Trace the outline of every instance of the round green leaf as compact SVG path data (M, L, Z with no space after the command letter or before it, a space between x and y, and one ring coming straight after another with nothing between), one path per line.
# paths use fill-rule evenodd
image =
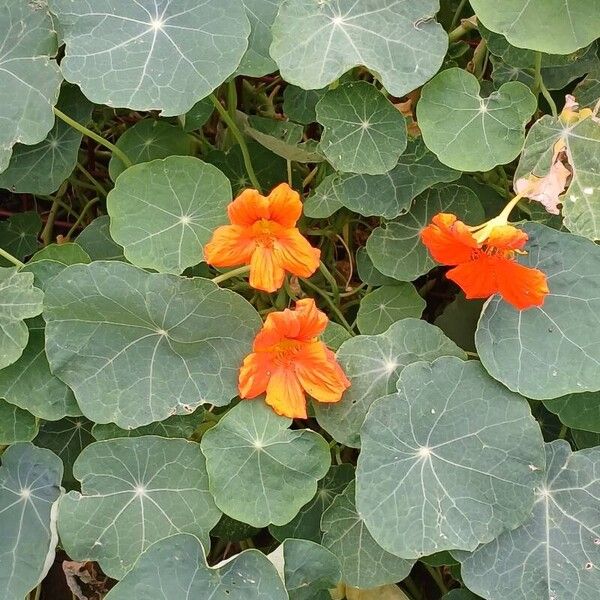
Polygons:
M573 94L577 100L580 106L594 108L600 98L600 60L590 70L586 78L578 83L573 92Z
M119 138L116 144L134 164L138 164L172 156L186 156L192 154L192 140L181 128L160 120L144 119L127 129ZM113 154L109 163L109 174L113 182L127 168L117 155Z
M529 516L534 500L534 487L539 484L545 464L542 435L526 401L491 379L477 361L465 362L453 357L443 357L431 363L420 362L407 366L399 377L397 393L380 399L372 405L361 430L362 448L357 467L357 507L374 539L388 551L406 558L416 558L443 550L458 549L474 550L479 544L491 541L503 531L516 528Z
M527 137L523 151L515 176L515 182L522 177L527 177L531 174L541 177L547 175L552 164L555 145L559 140L563 142L572 174L568 189L561 199L563 208L564 224L571 232L596 240L600 240L600 122L591 117L570 126L550 116L545 116L533 125Z
M324 332L321 334L320 339L325 343L327 347L333 350L337 350L341 345L344 342L352 337L352 334L343 326L333 321L329 321Z
M43 292L33 286L34 276L30 273L19 273L16 268L0 268L0 296L2 300L0 307L0 370L15 362L20 358L28 342L29 334L24 319L34 317L41 313L42 307Z
M61 120L57 118L46 139L32 146L18 144L14 147L9 166L0 176L0 186L13 192L46 195L54 193L71 174L76 166L78 153L82 138L82 134ZM92 106L76 87L64 85L58 103L58 109L80 123L87 123L91 116Z
M288 539L276 550L274 554L281 552L283 556L285 586L288 592L289 600L330 600L331 596L328 590L336 587L341 580L340 564L335 555L319 544L311 541L299 539Z
M316 106L320 99L323 97L327 90L305 90L293 85L287 85L283 94L283 110L285 115L291 120L302 124L307 125L316 121Z
M318 480L324 477L330 465L330 454L327 442L318 434L309 430L290 431L291 419L276 415L262 400L243 401L228 412L217 425L207 431L202 438L202 450L206 458L211 491L217 505L225 514L256 527L263 527L269 524L283 525L289 522L316 493Z
M600 446L600 433L596 433L580 430L572 430L571 432L575 446L579 449L592 448Z
M247 50L243 57L237 70L237 74L255 77L264 76L277 70L277 66L269 54L269 47L272 41L271 28L282 0L241 0L245 8L251 27Z
M63 483L70 489L77 485L73 475L73 464L84 448L94 441L91 433L92 423L83 417L68 417L57 421L43 423L35 440L36 445L53 451L62 460L64 467Z
M285 0L281 7L273 25L273 42L269 51L285 80L305 89L320 89L331 83L353 67L362 65L374 71L391 94L400 97L420 86L439 70L447 49L447 34L433 18L439 7L439 0L422 0L418 3L379 0L365 5L360 2L349 3L342 0L319 2L312 0Z
M53 563L58 536L56 529L56 503L61 494L62 462L49 450L37 448L30 443L18 443L11 446L4 452L0 469L0 529L4 538L0 564L0 585L5 599L22 599L43 580Z
M520 257L519 262L527 266L537 268L546 274L550 291L542 306L518 311L495 296L488 301L481 316L475 338L477 350L482 363L491 375L510 389L530 398L539 399L551 399L574 393L600 390L600 298L598 292L600 281L600 248L589 240L552 229L540 224L531 223L523 227L529 236L526 256Z
M475 76L458 67L444 70L424 86L417 108L418 120L426 146L437 155L441 162L455 169L465 171L488 171L499 165L509 163L518 156L523 146L526 125L537 107L536 98L526 86L518 82L507 83L485 98L480 95L480 83Z
M58 46L52 19L45 4L15 0L3 0L0 11L0 173L8 167L13 147L16 143L31 145L42 141L54 125L53 107L58 99L62 79L57 63L50 58L55 56Z
M76 240L78 245L85 250L92 260L125 260L123 253L123 248L120 246L111 238L109 228L111 218L107 215L103 215L93 220L79 235Z
M428 151L421 139L409 141L407 150L403 153L395 167L388 174L376 176L345 174L326 178L318 187L315 194L309 198L305 204L305 215L320 218L329 216L342 205L364 216L382 216L389 219L394 218L408 211L414 198L434 184L453 181L459 178L460 173L443 165L432 152Z
M229 181L217 168L194 157L171 156L165 159L137 165L125 171L107 197L107 206L111 221L110 232L115 241L124 247L125 258L137 266L163 272L179 274L203 260L203 245L209 241L215 228L227 222L226 208L232 197Z
M400 558L387 552L373 539L355 505L355 482L348 485L343 493L337 496L322 517L323 538L322 544L332 552L340 561L343 581L348 585L363 588L369 588L402 580L410 573L414 562Z
M420 318L426 305L425 301L420 296L413 285L409 283L399 283L395 285L381 287L368 294L361 300L357 316L357 325L361 334L372 335L383 333L395 322L408 317Z
M397 281L380 273L374 266L370 257L369 256L365 247L360 247L357 252L355 257L357 270L360 280L364 283L371 286L383 286L396 285Z
M208 547L210 531L220 518L220 514L209 492L205 461L198 444L186 441L147 436L148 437L124 438L93 443L85 448L74 463L73 472L75 478L81 481L81 494L72 491L61 499L58 524L61 540L66 552L75 560L96 560L108 576L119 579L129 571L141 553L153 543L175 533L192 533Z
M325 94L316 106L317 121L324 126L319 147L334 168L340 171L376 175L387 173L395 166L400 156L406 148L407 140L406 122L403 116L375 86L363 81L344 83Z
M472 0L471 4L478 18L488 29L504 35L512 45L542 52L558 54L567 54L587 45L600 36L600 21L598 17L598 5L587 0L527 0L504 0L501 10L495 0Z
M346 463L344 464L331 466L327 474L317 483L317 493L311 501L300 509L299 513L288 523L282 526L271 525L268 530L276 539L282 542L289 538L294 538L308 540L315 542L321 542L321 530L320 525L322 514L331 504L335 496L343 492L354 476L354 469L352 465Z
M126 430L118 427L113 423L101 424L95 424L92 429L92 435L97 440L104 440L125 437L136 437L148 435L155 435L168 438L189 438L203 421L205 413L203 409L199 408L189 415L174 415L162 421L156 422L139 428Z
M67 242L59 244L55 243L47 245L33 255L23 270L28 270L34 273L36 287L44 288L46 281L42 270L42 265L37 265L31 266L33 262L48 261L57 262L64 266L75 264L87 264L91 262L91 258L83 249L79 244L72 242Z
M237 393L238 370L244 356L249 352L252 340L261 323L256 311L240 296L205 279L186 279L170 275L148 273L122 262L96 262L89 265L71 265L49 282L45 296L46 350L53 373L71 387L84 414L96 423L115 422L120 428L129 429L165 419L176 413L189 413L203 403L225 406Z
M61 67L65 79L79 85L86 96L95 103L143 111L161 110L163 116L175 116L187 112L200 98L204 98L235 71L247 47L250 27L243 5L239 0L226 0L199 3L195 0L100 0L74 3L70 0L50 0L50 8L58 18L66 47Z
M179 120L185 132L191 132L201 128L209 119L212 115L215 109L215 107L210 97L208 97L199 101L186 113L180 116Z
M19 408L0 399L0 445L7 446L16 442L25 442L30 441L38 434L38 423L36 418L29 412Z
M357 336L343 343L337 353L337 359L351 382L351 386L345 393L341 401L334 404L314 403L315 414L319 424L339 442L352 447L360 447L360 428L371 404L378 398L391 393L400 374L407 365L415 361L429 360L448 355L466 358L464 353L436 327L418 319L408 318L396 322L386 331L378 335L365 335Z
M600 448L593 448L572 453L568 443L561 439L546 445L547 470L536 491L535 505L529 518L517 529L503 533L496 540L479 548L470 555L458 556L462 562L461 572L466 585L475 592L489 600L596 600L600 586L600 527L598 519L598 499L600 491Z
M25 212L15 214L4 221L0 222L0 247L15 257L21 260L35 252L39 248L38 239L38 235L42 226L42 221L40 215L36 212ZM0 266L13 266L13 264L0 256Z
M367 241L366 248L375 268L383 274L401 281L412 281L432 269L436 264L419 238L420 231L431 221L433 216L440 212L447 212L455 214L462 220L469 224L479 224L484 218L483 209L475 193L466 187L458 185L449 185L442 188L433 188L426 191L416 199L410 212L375 229Z
M478 321L483 307L484 301L475 299L471 300L467 300L463 292L459 292L454 300L445 308L443 313L437 317L434 323L437 326L451 339L459 346L466 351L474 353L476 351L474 339Z
M246 550L220 566L212 568L207 565L204 550L197 538L191 535L180 534L158 541L144 552L132 570L110 591L104 600L148 600L183 599L182 594L187 594L188 598L214 600L288 600L283 582L272 564L264 554L256 550Z
M593 432L600 433L600 392L589 392L578 394L570 394L563 397L552 400L545 400L544 404L546 408L559 417L561 422L571 428Z

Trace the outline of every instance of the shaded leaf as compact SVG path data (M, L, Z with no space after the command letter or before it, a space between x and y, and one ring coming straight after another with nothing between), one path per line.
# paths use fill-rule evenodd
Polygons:
M315 90L305 90L299 87L292 85L287 85L283 94L283 110L285 115L292 121L306 125L317 121L316 106L319 101L326 93L327 89Z
M7 446L16 442L27 442L32 440L38 434L38 424L36 419L32 414L25 410L19 408L0 399L0 445Z
M0 247L21 261L35 252L38 248L38 235L42 226L42 221L40 215L36 212L25 212L15 214L0 223ZM0 266L13 266L12 263L0 256Z
M555 414L560 418L561 422L571 428L593 432L600 433L600 392L590 392L578 394L570 394L563 397L552 400L545 400L544 404L548 410Z
M78 245L85 250L92 260L125 260L123 253L123 248L116 243L109 234L110 218L107 214L96 218L80 233L76 240Z

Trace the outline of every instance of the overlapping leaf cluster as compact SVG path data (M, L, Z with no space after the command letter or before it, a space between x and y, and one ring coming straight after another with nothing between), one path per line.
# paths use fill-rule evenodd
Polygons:
M177 600L183 597L251 600L436 599L596 600L600 586L600 208L600 14L590 0L419 0L0 0L0 312L0 588L6 600L22 600L43 581L59 546L73 561L95 561L114 584L106 600ZM562 208L552 216L535 199L518 205L529 241L520 262L545 272L550 292L542 306L519 312L499 298L470 303L449 284L420 241L420 230L440 211L474 225L497 215L521 180L544 181L560 159L566 177L549 201ZM276 416L261 400L238 401L237 374L265 315L303 296L313 296L332 319L324 337L352 384L338 404L313 404L307 422ZM291 277L278 295L257 293L240 277L224 276L205 265L203 248L216 227L227 223L227 205L242 188L259 186L265 192L286 179L304 194L303 232L319 247L326 268L307 281Z

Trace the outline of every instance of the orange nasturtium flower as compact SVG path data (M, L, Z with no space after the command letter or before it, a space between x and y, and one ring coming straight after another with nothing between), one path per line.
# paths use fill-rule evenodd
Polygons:
M478 227L469 227L452 214L440 213L433 217L432 222L421 231L421 238L433 258L441 264L455 266L447 272L446 276L460 286L468 299L485 298L497 293L506 301L519 310L542 305L548 290L546 276L539 270L521 265L515 261L515 254L522 253L528 238L527 234L506 222L509 210L505 210L500 216ZM514 201L507 208L514 206Z
M207 263L216 267L250 266L249 284L256 289L271 292L278 290L283 284L286 272L302 277L310 277L319 267L320 251L312 247L295 226L302 213L302 204L299 194L290 188L286 182L278 186L265 198L255 189L245 189L228 207L228 214L231 224L219 227L214 231L212 239L205 247L205 258Z
M266 401L278 414L293 418L307 418L305 392L318 401L326 403L338 402L350 383L335 358L334 354L318 337L326 328L328 319L325 313L317 309L314 300L308 298L297 301L294 310L287 309L268 314L262 329L255 338L252 353L245 358L239 374L239 387L240 397L246 399L254 398L266 392Z

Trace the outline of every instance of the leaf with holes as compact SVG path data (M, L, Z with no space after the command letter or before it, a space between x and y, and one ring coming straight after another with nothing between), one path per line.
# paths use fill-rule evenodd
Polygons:
M351 386L346 392L340 402L333 404L314 403L315 414L320 425L339 442L352 447L360 447L360 428L371 404L378 398L392 392L399 375L406 366L414 361L433 360L441 356L449 355L466 358L463 352L436 327L418 319L408 318L396 322L386 331L378 335L357 336L343 343L336 355L339 362L351 382Z
M467 224L477 224L484 220L483 209L476 194L467 187L460 185L449 185L444 187L432 188L417 197L411 210L406 214L384 224L373 231L367 241L367 251L376 269L385 275L401 281L411 281L431 270L436 264L421 241L419 235L421 230L429 223L433 216L440 212L447 212L455 214Z
M41 6L21 0L3 0L0 10L0 173L9 166L13 146L17 143L32 145L42 141L53 127L54 121L53 107L57 102L62 79L57 63L53 60L58 48L56 33L45 3Z
M598 520L598 504L600 496L600 448L592 448L573 453L566 441L558 440L546 445L546 473L537 487L535 505L529 518L517 529L503 533L496 540L479 548L470 555L462 554L456 556L463 562L461 572L467 586L478 594L490 600L502 600L506 598L513 600L595 600L600 584L600 528Z
M191 535L181 534L168 537L155 543L144 552L132 570L110 591L104 600L160 600L180 598L182 593L186 593L189 598L204 598L214 600L289 600L283 582L275 568L265 555L256 550L247 550L215 567L209 567L206 561L205 551L197 538Z
M186 156L192 154L192 138L179 127L170 124L161 120L145 119L138 122L119 137L116 146L123 151L133 164L138 164L172 156ZM111 178L114 182L120 174L126 170L126 166L117 155L113 154L109 163L109 173Z
M552 54L568 54L589 44L600 36L600 23L597 17L597 5L587 0L517 0L505 0L500 10L495 0L472 0L471 4L478 18L489 29L505 36L512 45Z
M395 322L408 317L420 318L426 304L411 283L398 283L397 285L383 286L369 293L361 300L357 316L357 325L361 334L372 335L383 333Z
M34 317L41 313L42 309L43 292L33 286L34 276L30 273L19 273L16 268L0 268L0 296L2 300L0 307L0 370L19 360L28 342L29 334L25 319Z
M426 146L436 154L441 162L455 169L465 171L487 171L510 162L517 157L522 148L525 135L525 126L533 114L537 106L535 97L526 86L518 82L508 82L484 99L480 94L480 84L475 76L457 67L443 71L424 87L417 108L418 120Z
M202 450L206 458L211 491L217 505L225 514L256 527L263 527L270 524L281 525L288 523L317 492L317 481L324 477L328 470L331 459L327 442L318 434L309 430L292 431L288 429L292 419L276 415L262 400L241 402L224 416L217 425L206 432L202 439Z
M96 423L114 423L123 428L134 428L165 419L174 414L190 413L203 402L224 406L237 394L237 371L261 322L254 308L241 297L202 278L186 279L170 275L147 273L123 262L96 262L89 265L75 265L67 268L49 282L45 296L46 350L52 372L72 388L82 412Z
M521 178L530 176L543 177L549 173L558 146L563 148L572 172L572 176L567 191L561 196L564 224L571 232L596 240L600 240L600 122L592 116L571 124L549 116L544 116L533 125L527 137L524 149L515 176L515 183Z
M65 56L60 64L65 79L80 86L84 94L93 102L114 107L124 107L140 111L161 110L164 117L184 114L200 99L208 95L235 71L247 48L250 25L243 6L239 0L224 0L199 3L195 0L99 0L74 3L70 0L50 0L50 8L57 17L65 43Z
M208 547L208 534L221 516L208 490L208 479L203 455L198 444L182 440L170 440L153 436L124 438L93 443L85 448L74 463L73 474L81 483L81 494L72 491L61 500L58 526L62 543L67 553L75 560L97 560L105 573L117 579L122 578L131 568L139 556L154 542L176 533L189 533L194 535Z
M400 97L420 86L438 71L442 63L448 44L445 31L432 19L439 7L439 0L422 0L418 4L393 0L382 0L367 3L338 0L319 2L312 0L285 0L273 24L273 42L269 51L285 80L304 89L320 89L331 83L355 66L364 66L376 73L390 94Z
M299 513L287 524L280 526L271 525L268 530L276 539L282 542L288 538L293 538L309 540L320 543L322 535L320 525L322 515L337 495L343 492L354 476L354 468L351 464L332 465L325 477L318 482L316 495L310 502L301 508Z
M372 84L358 81L343 84L325 94L316 106L316 119L324 128L319 146L325 156L335 169L345 172L375 175L387 173L395 166L400 156L406 148L407 140L406 124L403 115Z
M30 146L18 144L14 147L9 166L0 176L0 186L13 192L46 195L54 193L71 174L75 168L82 138L82 134L57 118L46 139L37 144ZM89 121L93 107L76 87L64 85L58 103L58 108L70 117L83 124Z
M110 232L113 239L124 248L125 257L133 264L160 272L180 274L187 268L203 261L203 247L210 239L215 228L228 222L226 208L232 197L231 188L226 176L215 167L193 157L171 156L165 159L137 165L124 172L107 198L107 205L110 218Z
M541 307L518 311L495 296L487 302L479 322L475 340L480 359L490 374L510 389L530 398L539 399L552 399L568 394L600 390L600 296L600 248L591 241L538 224L531 223L523 226L529 237L527 248L528 254L518 259L522 264L539 269L546 274L550 291Z
M60 459L49 450L37 448L29 443L17 443L8 448L2 456L2 465L0 469L0 529L3 533L3 544L0 563L0 585L4 595L8 599L23 599L43 580L53 563L58 536L56 528L57 502L63 491L60 486L63 468Z
M491 541L501 533L519 526L530 514L534 501L534 489L540 482L545 463L542 435L526 401L494 381L476 361L465 362L453 357L442 357L431 363L419 362L406 367L398 380L398 393L378 399L371 407L361 430L362 448L357 467L357 507L374 539L387 551L406 558L416 558L443 550L458 549L474 550L479 544Z
M341 565L343 582L349 586L368 588L403 580L410 572L414 562L390 554L378 545L369 532L355 505L355 483L351 482L346 488L343 493L337 496L322 517L323 539L321 543L339 559Z

